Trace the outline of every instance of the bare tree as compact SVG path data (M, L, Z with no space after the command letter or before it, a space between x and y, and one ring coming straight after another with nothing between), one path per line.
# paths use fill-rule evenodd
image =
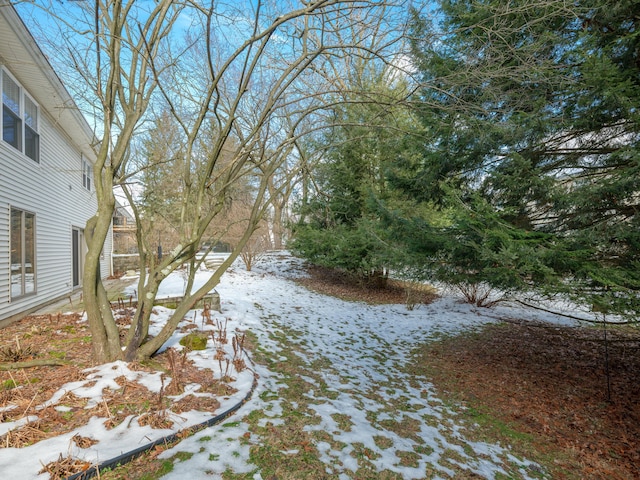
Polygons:
M244 242L244 246L240 252L240 257L244 264L247 271L251 271L256 262L262 258L272 247L272 243L267 220L263 218L253 229L253 233L251 237L248 241ZM225 236L222 238L229 244L235 246L242 237L246 231L252 206L249 202L241 205L236 205L236 208L232 209L229 216L229 221Z
M335 101L342 84L334 78L341 74L326 67L336 59L346 59L362 50L368 55L383 57L392 53L394 39L374 47L353 32L390 28L389 6L385 0L313 0L298 2L212 2L159 0L153 3L118 0L79 4L80 18L66 24L67 37L76 42L69 49L76 78L83 79L94 118L101 119L98 129L104 140L96 147L97 157L94 172L99 209L86 225L88 250L84 274L84 295L92 337L95 362L149 358L167 341L185 314L219 282L223 273L247 247L261 223L271 211L279 218L290 193L291 183L300 176L300 166L290 163L298 141L311 130L319 129L320 113ZM137 309L128 329L122 333L115 322L98 269L101 248L106 238L114 206L113 186L120 185L128 197L138 224L137 237L140 260ZM230 255L202 286L194 287L195 268L191 268L183 299L157 336L148 336L150 317L159 286L168 275L185 264L195 267L203 260L196 254L203 244L213 245L213 238L223 238L226 226L222 220L239 196L248 194L250 199L241 231ZM138 206L134 184L143 172L164 165L172 166L165 172L174 176L171 183L175 186L171 226L176 245L159 259L156 254L157 234L144 210ZM145 153L137 145L155 111L167 112L174 126L178 148ZM49 9L72 8L51 3ZM402 12L401 5L394 5L394 12Z

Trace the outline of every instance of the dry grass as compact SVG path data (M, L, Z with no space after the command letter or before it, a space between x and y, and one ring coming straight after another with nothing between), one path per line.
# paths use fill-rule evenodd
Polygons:
M58 480L66 478L74 474L88 470L92 466L89 463L68 457L63 457L61 453L57 461L51 462L43 466L43 469L38 473L48 473L51 480Z
M55 359L65 361L65 365L28 368L0 371L0 421L11 422L34 417L39 418L0 437L0 448L21 448L74 430L87 424L92 416L103 417L106 428L114 428L131 415L135 415L139 424L158 429L172 428L169 412L179 414L195 409L214 413L220 405L217 396L234 394L235 389L215 378L213 369L199 369L184 355L171 349L155 357L150 365L135 363L129 365L129 369L150 372L161 370L172 379L160 394L152 392L142 385L122 377L115 378L119 389L103 391L103 401L89 409L87 400L68 392L55 404L39 410L38 406L46 402L66 383L85 379L85 374L82 370L92 366L90 338L86 322L81 321L79 314L49 314L27 317L0 330L0 352L4 352L4 361L20 361L36 359ZM52 479L63 478L90 466L61 456L59 460L43 466L42 473L48 473ZM167 395L182 393L185 385L195 383L202 386L197 396L188 395L175 403ZM76 445L85 448L96 441L89 438L77 436L72 438ZM118 312L123 316L127 316L128 306Z

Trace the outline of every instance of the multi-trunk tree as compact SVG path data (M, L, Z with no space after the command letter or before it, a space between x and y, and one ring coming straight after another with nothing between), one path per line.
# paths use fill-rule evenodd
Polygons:
M319 68L328 57L346 55L362 48L350 32L368 28L379 29L384 19L386 2L370 0L317 0L306 2L177 2L170 0L147 2L115 0L106 2L51 3L47 11L58 19L62 33L59 38L69 40L64 57L72 60L70 77L75 77L74 91L85 94L80 104L90 109L102 140L96 147L95 181L99 210L86 226L87 252L84 267L84 298L92 336L94 359L98 362L120 359L131 360L148 358L165 343L189 309L218 283L224 271L240 254L276 198L288 188L287 183L298 174L295 168L282 169L291 149L309 129L319 127L306 120L332 99L333 79ZM157 259L155 229L145 227L145 210L136 208L140 262L137 309L124 336L116 324L98 268L101 249L107 235L114 207L113 187L120 184L135 208L137 192L129 186L140 178L140 172L149 169L146 180L153 184L153 176L162 172L162 164L171 167L162 173L174 175L175 196L171 203L170 222L176 245ZM193 288L193 274L189 276L184 298L157 336L148 336L151 311L160 285L177 268L198 263L197 253L217 222L221 222L240 186L251 185L251 203L244 222L245 227L228 259L200 288ZM144 155L139 137L156 112L165 112L176 148L160 149L158 143ZM147 195L147 208L166 212L167 200ZM285 172L279 186L270 181L277 172ZM386 55L382 48L367 54Z

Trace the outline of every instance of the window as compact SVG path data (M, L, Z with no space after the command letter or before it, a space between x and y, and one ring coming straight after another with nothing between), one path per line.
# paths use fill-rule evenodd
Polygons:
M25 154L30 158L39 163L39 146L38 123L38 106L27 96L25 96L25 123L25 133L24 137L25 149Z
M28 95L6 70L2 70L2 136L3 140L35 161L39 163L39 142L38 123L39 107Z
M82 163L83 181L83 185L87 190L91 191L91 184L93 173L92 165L89 161L82 156Z
M20 99L20 88L7 73L3 71L2 79L3 105L3 140L4 140L18 150L22 150L22 138L21 140L22 125L20 115L21 104Z
M15 208L11 208L10 215L10 223L11 269L10 273L11 293L12 299L35 292L35 215Z

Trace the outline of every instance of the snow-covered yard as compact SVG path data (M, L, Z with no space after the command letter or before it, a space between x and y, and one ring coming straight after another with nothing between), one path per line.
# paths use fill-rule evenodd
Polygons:
M240 262L224 275L217 289L222 299L222 314L213 315L228 324L228 331L249 331L256 335L262 362L253 366L259 377L257 389L247 403L224 423L200 431L160 455L169 459L178 452L187 452L188 460L177 461L166 479L214 478L226 471L256 479L265 478L252 459L251 451L265 447L260 428L280 432L279 455L292 460L313 450L324 464L324 475L330 478L353 478L359 470L409 479L454 477L456 471L470 471L486 479L502 475L537 479L540 472L525 458L515 458L507 445L495 445L467 438L465 424L439 398L427 379L404 373L401 367L409 361L413 347L423 342L472 329L506 315L559 321L555 316L506 306L490 310L474 308L449 295L410 311L403 305L372 305L344 301L309 291L289 279L301 273L299 261L285 254L271 254L247 273ZM111 430L105 429L103 419L96 418L81 430L43 441L26 448L0 448L0 470L5 478L27 479L48 477L37 473L46 463L71 454L97 464L172 432L140 426L134 417ZM114 388L114 377L125 375L157 392L161 386L159 375L130 371L125 363L114 363L97 368L87 380L66 385L50 402L55 403L66 390L100 403L102 388ZM250 389L254 378L250 369L234 375L237 393L223 400L218 413L239 402ZM292 416L307 418L304 434L313 441L309 445L287 442L287 423ZM176 417L174 430L197 424L212 416L210 412L188 412ZM197 364L211 367L214 350L210 339L208 350L189 353ZM166 284L160 295L179 295L183 280L179 274ZM90 448L80 448L70 440L76 433L98 441ZM283 374L276 366L296 361L298 368L295 379ZM157 329L167 314L160 307L154 320ZM284 394L295 388L302 392L296 402ZM176 335L166 346L179 347L181 333ZM16 425L0 424L3 433Z

